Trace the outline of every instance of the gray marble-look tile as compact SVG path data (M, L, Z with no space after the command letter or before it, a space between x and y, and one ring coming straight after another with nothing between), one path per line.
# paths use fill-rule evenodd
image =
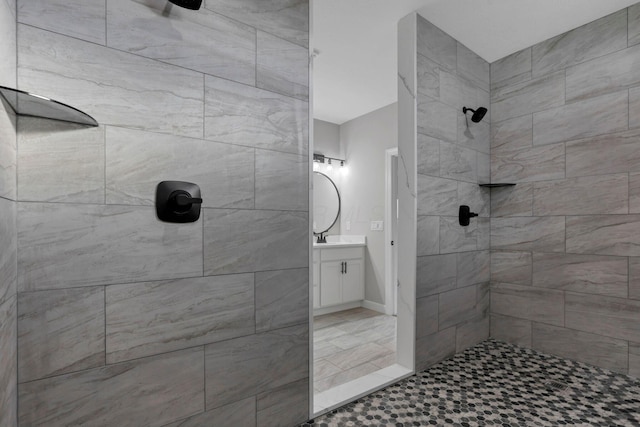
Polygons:
M419 298L455 289L457 280L457 254L447 254L445 255L436 255L417 258L416 291L416 297Z
M565 99L564 95L565 81L565 76L564 71L551 74L529 81L501 87L496 89L491 92L491 100L492 122L496 122L545 110L554 107L564 105Z
M212 75L248 84L254 85L256 80L256 32L254 28L226 18L202 8L197 12L180 8L173 9L167 17L163 13L166 2L159 0L148 0L144 2L134 2L127 0L107 0L107 45L113 48Z
M306 421L309 416L309 379L307 378L280 387L258 395L257 398L257 427L285 426L292 426L300 424Z
M19 294L18 305L18 347L20 355L18 367L21 383L52 376L101 366L105 364L105 331L104 288L96 287L23 293Z
M18 68L18 85L20 89L46 96L80 109L91 115L100 123L202 138L203 129L203 83L202 74L142 57L55 34L24 25L19 25L18 34L19 63Z
M319 393L337 386L380 370L380 368L372 363L364 363L355 367L341 371L341 372L329 377L314 382L314 392ZM376 359L377 362L380 359Z
M455 144L440 142L440 177L456 180L477 183L477 152L471 149L461 147Z
M629 116L628 109L628 91L625 91L609 94L540 112L533 115L533 144L538 145L571 140L622 131L627 129Z
M629 368L628 375L636 378L640 378L640 344L629 342Z
M533 216L561 215L600 214L629 214L629 179L627 174L615 174L613 175L590 176L553 181L537 182L533 184Z
M466 117L461 111L457 116L457 122L458 126L457 133L457 144L465 147L470 148L487 155L490 153L491 137L491 126L487 118L483 119L480 123L475 123L470 120L471 113L467 113ZM487 103L487 108L489 108Z
M342 370L333 364L328 360L324 358L319 359L315 356L313 365L314 377L314 381L320 380L342 372Z
M0 97L0 197L16 200L17 196L17 139L16 135L17 129L17 118L9 104Z
M440 101L453 108L460 117L464 118L462 109L464 105L469 108L475 109L481 106L487 108L486 116L483 118L483 122L490 123L490 105L491 99L488 91L478 87L475 83L460 75L452 72L440 70Z
M632 129L640 127L640 86L635 88L629 89L629 128Z
M13 87L16 83L16 24L16 6L17 0L5 0L0 6L0 40L3 40L0 44L0 55L3 59L0 63L0 85L7 87Z
M566 303L566 327L609 337L640 342L640 301L596 295L566 293L565 299Z
M491 280L495 282L499 282L523 285L532 285L532 254L529 252L513 252L491 251Z
M640 84L640 77L637 72L637 63L640 58L640 46L635 46L618 51L566 69L566 98L567 102L577 101L627 89Z
M534 78L554 71L562 70L570 66L620 50L627 47L627 13L624 9L562 34L539 43L532 47L532 70Z
M308 102L278 94L272 92L205 75L205 138L216 141L305 155L308 151Z
M16 294L17 284L17 235L16 224L17 218L16 203L0 197L0 240L2 243L2 249L0 253L0 303Z
M374 342L367 342L360 346L356 346L346 349L331 356L331 362L343 370L350 369L362 364L371 362L389 353L389 349Z
M453 142L457 142L457 119L458 111L454 108L442 102L418 93L417 100L417 114L418 132L444 141Z
M522 81L531 79L532 63L532 59L531 48L527 48L517 52L491 63L490 68L492 90L499 85L506 85L515 83Z
M456 40L434 25L419 15L417 15L417 52L431 60L436 62L448 70L456 70L457 58L457 44Z
M204 7L212 11L262 30L303 46L308 46L309 36L309 0L278 0L267 2L259 0L207 0Z
M482 218L488 218L490 215L490 189L481 187L478 184L458 181L458 205L466 205L470 206L472 212L476 213Z
M491 313L562 326L564 326L565 306L565 295L563 291L539 288L535 287L501 283L492 283L491 288Z
M416 301L416 338L420 338L438 332L439 304L439 295L432 295L424 298L418 298Z
M471 319L476 314L476 286L468 286L468 287L457 289L439 294L439 329L442 330L467 321Z
M19 280L19 289L23 291L75 287L103 284L168 279L202 274L202 222L187 224L170 224L161 222L155 218L155 208L145 207L20 203L18 209L20 220L18 224L18 243L20 250L18 262Z
M417 58L417 88L418 92L432 98L436 99L440 99L440 65L432 61L426 57L418 53Z
M623 173L640 170L640 152L637 148L640 135L640 130L629 131L600 136L566 143L566 169L567 177L607 174Z
M17 333L16 335L17 304L15 295L0 301L0 366L3 366L0 370L0 400L0 425L12 427L18 425L17 409L18 405L17 400Z
M476 218L477 222L477 250L490 250L491 226L491 218Z
M208 410L248 397L271 390L294 381L309 377L309 335L308 326L306 324L210 344L205 347L206 406Z
M105 0L48 0L44 2L34 1L18 1L18 22L84 40L90 42L104 45L106 41L105 21L106 17Z
M458 74L468 79L481 88L486 91L489 91L490 71L490 64L465 46L458 42L457 45L457 70Z
M309 54L308 49L258 30L257 37L257 47L256 86L268 90L305 100L309 99Z
M629 288L628 297L634 299L640 299L640 258L636 257L629 257Z
M492 217L523 216L533 216L533 183L519 183L515 186L501 187L491 189L491 213Z
M437 363L454 355L456 351L456 327L453 327L416 339L416 370L421 371Z
M506 342L520 346L530 348L532 344L532 322L528 320L491 313L490 319L491 325L491 329L490 333L491 337L497 340Z
M264 272L255 273L255 303L256 331L260 332L304 323L308 323L309 299L309 272L307 268L300 269Z
M106 200L108 204L142 205L155 206L156 185L160 182L168 179L198 183L201 189L204 207L247 208L254 208L254 149L183 137L139 131L109 126L106 133Z
M524 251L564 252L565 246L565 217L508 217L506 218L492 218L491 223L491 239L492 249L496 249Z
M561 179L565 177L565 144L561 143L534 147L517 148L503 147L492 149L491 158L491 182L495 183L506 182L522 182L537 181L555 179Z
M477 240L478 242L478 218L473 218L468 226L460 226L458 216L454 217L448 217L440 216L440 240L439 245L440 249L440 253L448 253L468 251L474 251L478 249Z
M491 123L491 149L506 148L513 149L530 148L533 144L533 120L532 115L525 115L525 116L504 120L505 121Z
M488 314L483 317L474 318L456 327L456 353L461 352L468 348L472 347L489 338L490 334L490 320Z
M636 4L631 6L627 9L628 17L628 46L632 46L640 43L640 4Z
M251 334L255 332L254 281L254 274L242 274L174 280L170 281L139 283L108 286L106 290L106 359L109 364L182 349Z
M182 351L55 377L19 385L19 414L20 424L34 426L71 425L86 425L88 421L94 426L160 426L202 412L204 408L203 348L199 347Z
M275 209L308 211L309 195L309 160L307 156L301 156L296 154L280 153L268 150L262 150L256 149L255 158L255 209Z
M204 269L206 275L223 274L294 268L308 267L309 214L304 212L204 209Z
M559 254L533 253L533 285L548 288L577 292L623 297L627 296L628 263L626 257L619 257L587 255Z
M418 189L417 212L418 215L456 215L458 208L458 183L454 180L422 175L417 175L417 182Z
M479 183L490 183L491 176L490 163L490 155L488 154L478 152L477 155L478 182Z
M20 117L18 121L18 142L19 146L18 157L19 166L18 173L18 200L27 201L82 203L105 203L105 127L86 128L86 126L51 120L29 117Z
M566 218L566 252L570 253L627 256L640 256L640 235L637 230L640 223L640 215L610 215L588 216L575 216Z
M469 286L475 284L484 283L490 281L490 275L491 259L489 251L474 251L470 252L457 253L457 287L460 288Z
M440 141L434 138L419 133L417 136L417 168L418 174L435 176L439 176L440 170Z
M439 253L439 226L440 222L438 216L417 216L417 256L423 256L437 254Z
M532 348L538 351L589 364L626 374L628 370L629 345L627 341L550 325L534 322L532 328Z
M223 406L188 418L174 423L168 424L163 427L201 427L209 425L214 425L217 427L236 427L240 426L247 427L255 427L256 423L256 397L252 397Z

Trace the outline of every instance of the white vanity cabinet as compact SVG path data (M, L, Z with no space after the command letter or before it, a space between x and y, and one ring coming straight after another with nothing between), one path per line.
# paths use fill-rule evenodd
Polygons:
M364 300L364 246L349 247L333 246L328 246L320 249L314 249L314 308L322 308L352 302Z

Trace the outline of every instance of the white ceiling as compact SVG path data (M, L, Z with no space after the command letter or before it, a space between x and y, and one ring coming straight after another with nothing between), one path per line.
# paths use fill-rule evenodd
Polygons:
M396 90L397 22L411 12L418 11L427 19L465 45L489 62L493 61L636 3L639 0L312 0L311 47L320 51L313 63L313 105L315 118L333 123L340 124L392 103L397 99Z

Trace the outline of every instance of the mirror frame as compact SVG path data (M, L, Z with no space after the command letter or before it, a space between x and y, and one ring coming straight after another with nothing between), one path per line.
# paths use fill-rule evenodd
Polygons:
M340 215L341 211L341 196L339 191L334 181L327 175L321 172L317 171L313 171L314 174L318 174L326 177L333 186L335 190L338 197L338 208L337 213L335 218L331 224L326 230L317 232L313 230L313 235L319 235L328 232L336 223ZM314 190L315 192L315 185Z

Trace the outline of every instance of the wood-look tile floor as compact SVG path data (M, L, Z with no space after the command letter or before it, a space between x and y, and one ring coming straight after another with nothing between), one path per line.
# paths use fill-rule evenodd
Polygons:
M383 314L363 308L356 308L335 313L314 317L314 392L319 393L394 364L396 359L396 317Z

